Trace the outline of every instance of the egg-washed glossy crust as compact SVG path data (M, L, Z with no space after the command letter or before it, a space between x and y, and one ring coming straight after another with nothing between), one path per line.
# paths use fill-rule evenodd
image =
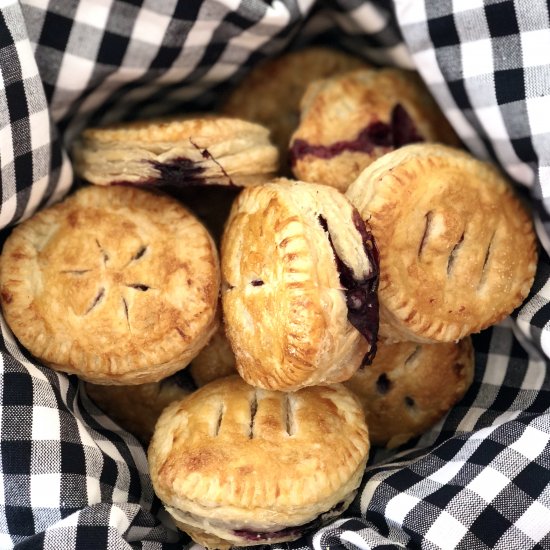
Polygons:
M409 342L390 344L380 343L373 363L367 368L358 371L344 384L359 397L364 409L372 444L394 448L425 432L444 416L464 395L472 383L474 372L474 353L471 341L468 337L456 343L424 344Z
M173 199L135 188L90 186L80 190L61 203L41 211L14 229L5 243L0 263L0 297L5 319L22 345L40 360L54 369L75 374L88 381L101 384L142 384L163 379L187 365L206 344L217 328L216 312L219 288L219 262L214 243L203 225L186 209Z
M370 233L358 214L341 193L330 187L280 179L264 186L244 190L234 203L222 241L222 298L226 333L236 357L237 370L247 382L263 388L290 391L309 385L335 383L348 379L375 348L378 320L376 288L378 280L377 258Z
M358 486L364 470L369 450L368 432L361 406L355 396L341 385L306 388L294 393L275 392L251 387L236 375L211 382L180 402L175 402L164 411L159 420L148 453L151 476L155 491L182 528L207 546L218 548L216 538L237 545L247 544L243 532L275 533L290 527L304 525L343 502L348 505ZM209 540L201 536L200 531L216 536Z
M344 191L366 167L379 157L406 144L422 141L458 145L459 141L451 127L416 73L395 69L364 69L346 73L312 83L307 89L301 103L302 110L300 123L293 135L290 146L290 160L294 175L301 180L330 185Z
M522 303L531 288L537 264L536 238L530 217L509 183L495 167L476 159L463 151L437 144L408 146L384 156L366 169L347 191L347 196L370 225L380 251L380 336L391 341L413 340L420 342L455 341L500 321Z

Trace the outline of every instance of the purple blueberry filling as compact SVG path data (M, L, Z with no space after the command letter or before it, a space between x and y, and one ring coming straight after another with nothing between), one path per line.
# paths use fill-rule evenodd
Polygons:
M147 181L148 184L165 185L178 187L187 186L202 185L206 183L206 179L202 175L204 171L204 167L198 166L196 162L184 157L180 157L164 163L153 161L149 161L152 166L160 173L160 178L151 178L151 181Z
M298 538L308 531L320 528L330 520L343 511L345 504L344 502L340 502L330 510L322 514L315 519L303 525L290 527L278 531L270 532L260 532L245 530L234 530L233 534L248 541L269 541L289 537Z
M375 147L384 147L396 149L407 144L423 141L424 139L418 132L416 127L408 112L398 103L392 110L390 123L378 121L372 123L362 130L355 139L339 141L329 145L313 145L304 140L296 139L290 149L289 155L291 166L294 166L299 159L309 155L324 159L330 159L346 151L371 153Z
M356 209L354 208L352 218L355 227L361 236L364 250L372 267L371 273L364 279L356 279L352 271L342 260L335 249L326 219L322 215L318 216L319 223L327 234L330 245L333 251L340 281L345 290L349 322L360 332L370 345L370 349L363 359L362 366L370 365L376 353L376 345L378 333L379 315L378 297L377 293L379 280L379 262L378 251L372 234Z

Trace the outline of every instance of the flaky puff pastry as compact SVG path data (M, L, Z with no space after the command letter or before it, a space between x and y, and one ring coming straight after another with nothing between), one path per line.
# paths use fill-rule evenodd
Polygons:
M531 219L509 184L494 166L480 161L462 151L441 145L410 145L383 157L367 168L348 189L347 196L358 209L364 219L368 220L380 251L380 336L391 341L411 340L420 342L455 341L500 321L525 299L532 284L537 263L536 240Z
M183 374L188 371L184 370L158 382L152 382L147 384L131 385L101 385L86 383L85 388L88 395L96 404L103 411L123 428L138 438L143 444L147 445L152 437L155 425L161 413L171 402L182 399L193 391L194 386L191 380L185 380Z
M363 69L349 72L312 83L302 98L300 123L292 137L289 154L293 173L299 179L333 186L344 191L364 169L376 159L388 152L407 144L421 141L446 143L450 145L459 145L458 138L417 74L409 71L394 69Z
M426 431L444 416L464 395L473 381L474 369L474 353L471 341L469 337L455 343L425 344L406 342L390 344L379 343L377 353L372 365L355 373L345 385L358 396L363 406L369 430L371 444L393 448L403 444Z
M356 69L369 67L369 64L354 56L330 48L316 46L284 54L274 59L267 60L255 66L232 92L222 106L222 113L258 123L270 129L272 141L278 147L281 158L281 167L283 171L288 167L286 157L291 136L298 125L300 112L300 101L308 85L313 81Z
M149 466L154 489L180 528L190 534L194 540L210 548L224 548L295 540L308 528L343 511L353 499L363 474L369 450L368 432L361 406L353 394L341 385L306 388L294 393L275 392L253 388L236 375L212 382L185 399L169 406L159 418L148 452Z
M280 179L261 187L245 189L234 203L222 240L222 299L226 333L236 357L237 370L249 384L268 389L291 391L306 386L339 382L348 379L368 355L374 352L378 323L376 288L378 279L376 250L370 232L358 213L341 193L330 187Z
M213 241L204 227L190 212L173 199L130 187L101 187L89 186L78 191L63 202L40 212L14 229L5 243L0 261L0 298L5 319L22 345L43 362L54 369L78 375L85 380L101 384L142 384L163 379L186 366L206 344L217 328L216 312L220 280L218 257Z
M215 116L203 116L196 118L186 118L129 122L85 130L77 141L73 149L76 173L85 180L98 185L108 185L116 183L159 185L168 185L177 187L214 184L220 185L243 186L260 184L271 178L278 168L278 152L269 139L269 131L260 125L241 120Z

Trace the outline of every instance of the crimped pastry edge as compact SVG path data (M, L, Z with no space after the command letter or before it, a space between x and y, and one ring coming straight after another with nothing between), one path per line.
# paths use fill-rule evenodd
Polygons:
M517 213L521 218L521 226L527 240L528 254L532 259L527 268L527 274L519 286L515 307L519 306L528 294L533 282L536 269L536 239L532 223L510 186L495 167L477 159L465 152L442 144L413 144L384 155L364 170L348 189L346 195L370 224L379 245L381 270L380 287L380 337L389 342L412 340L421 343L446 342L459 340L470 334L478 332L500 321L512 312L513 307L482 321L469 323L450 323L421 314L415 307L415 298L399 287L388 282L388 276L384 266L391 261L389 252L385 246L385 235L392 232L392 224L380 218L369 207L374 204L374 209L382 209L385 205L395 201L392 184L388 184L388 180L401 184L395 174L397 168L404 168L409 162L430 163L435 159L444 159L454 163L468 163L477 171L485 171L497 194L505 195L516 201L518 206Z
M6 321L23 346L40 359L42 363L55 370L77 375L86 381L98 384L141 384L158 381L182 369L197 355L217 329L220 318L216 315L217 293L214 288L219 288L218 254L214 242L205 229L204 236L212 262L216 268L213 272L213 307L205 316L202 329L192 344L182 349L181 338L172 333L164 342L164 355L158 360L159 350L145 350L136 358L117 356L106 357L100 352L86 352L80 345L74 346L74 338L61 335L59 340L45 337L48 332L46 320L32 306L35 294L28 286L34 284L28 278L20 280L12 265L2 264L0 274L3 311ZM122 205L126 199L137 196L137 203L148 201L153 194L157 200L166 202L166 207L178 208L193 220L197 220L186 208L175 200L166 196L127 187L120 187L102 190L92 187L84 187L60 203L39 212L26 222L16 227L4 246L2 258L7 258L13 252L24 261L36 263L38 251L33 244L33 238L49 238L48 235L57 230L56 218L59 211L64 212L77 201L99 205L112 202ZM41 324L43 328L29 330L29 321ZM63 362L57 359L61 354L68 359ZM9 289L5 285L8 281Z
M249 383L267 389L293 391L305 386L340 382L348 378L359 366L370 347L359 332L352 326L347 318L347 307L332 251L328 245L328 238L316 219L322 214L326 219L334 247L342 253L350 234L358 241L353 244L352 256L345 258L347 264L351 257L356 275L364 276L367 271L364 261L359 267L353 256L363 256L361 239L357 239L352 220L353 207L340 192L331 187L279 178L262 187L245 191L235 202L226 225L226 234L222 242L222 271L225 282L221 284L227 334L237 358L236 365L241 376ZM330 274L320 274L316 265L311 267L309 276L321 294L320 303L315 306L316 315L321 319L322 328L310 326L309 336L305 344L299 340L298 345L311 349L315 359L308 363L295 363L291 354L283 355L284 364L274 373L273 369L260 368L261 358L256 354L249 355L247 342L236 327L242 316L242 307L236 308L227 286L234 287L232 266L230 266L231 250L236 247L241 247L231 225L236 216L247 215L244 204L253 203L257 206L262 201L254 197L271 193L271 201L281 200L285 207L301 216L305 238L313 249L312 241L314 234L323 245L315 247L319 255L318 261L331 263ZM335 352L331 347L337 331L346 335L346 343L338 347L349 351L339 359L329 356ZM293 195L297 192L305 193L305 208ZM344 211L350 218L341 224L338 219ZM339 314L333 314L330 319L326 318L328 309L338 310ZM322 286L321 280L331 280L329 289ZM240 312L238 318L231 313L236 309ZM376 271L378 266L369 266ZM332 303L331 308L326 307L328 303ZM293 283L284 282L291 287Z

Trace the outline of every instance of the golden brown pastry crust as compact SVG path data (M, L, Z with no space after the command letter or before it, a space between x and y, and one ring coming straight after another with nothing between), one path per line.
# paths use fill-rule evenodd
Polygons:
M44 363L57 370L77 374L83 379L100 384L141 384L165 378L187 365L206 343L217 328L216 313L219 284L218 256L213 241L201 223L176 201L168 197L129 187L104 188L91 186L80 190L61 203L40 212L16 228L5 243L0 262L0 297L6 321L23 346Z
M181 186L210 184L243 186L260 184L271 178L278 168L278 150L270 143L268 130L257 124L227 117L203 116L199 118L185 118L122 123L102 128L91 128L84 131L74 147L75 172L89 182L100 185L119 183Z
M372 346L349 321L345 289L342 284L335 256L336 252L358 281L376 277L377 269L366 252L361 234L354 224L354 212L361 223L359 215L341 193L330 187L280 179L261 187L245 189L234 203L222 241L222 298L226 333L236 357L237 370L246 381L258 387L287 391L310 385L335 383L348 379L359 366ZM378 321L377 310L369 328L375 340Z
M252 388L236 375L210 383L182 401L171 404L160 417L148 452L151 477L155 491L181 526L195 537L197 528L238 546L248 543L232 531L275 532L286 527L303 525L342 502L348 503L361 481L369 450L368 433L361 407L354 395L340 385L307 388L294 393L275 392ZM336 448L339 452L325 452Z
M380 251L380 336L391 341L413 340L418 342L455 341L500 321L525 299L532 284L537 263L536 240L531 219L506 180L494 167L458 150L440 145L410 145L385 156L369 166L349 188L347 195L370 225Z
M191 393L192 383L185 386L177 381L178 373L159 382L129 386L125 385L98 385L89 383L85 384L87 394L96 404L102 410L122 427L142 441L146 446L152 436L155 425L162 411L172 402L183 398Z
M268 60L254 67L230 95L222 107L222 112L228 115L258 123L270 129L272 140L279 150L282 170L286 168L286 156L291 136L299 123L300 101L308 84L315 80L335 75L347 71L369 67L369 64L358 58L326 47L310 47L305 49L284 54L277 58Z
M225 328L222 322L218 331L214 334L209 342L193 360L189 367L189 372L198 388L212 381L225 376L236 374L235 357L225 333Z
M447 413L464 395L473 381L474 369L474 353L471 341L469 337L457 343L425 344L406 342L391 344L379 344L377 354L371 366L357 371L354 376L344 384L359 397L364 409L372 444L393 448L403 444L413 437L421 434L431 427Z
M451 145L460 144L456 135L416 73L397 69L365 69L350 72L327 79L314 82L308 87L301 104L302 111L300 123L292 137L290 148L293 174L299 179L333 186L344 191L363 169L379 157L410 141L442 142ZM322 150L310 153L303 143L314 147L321 146Z

